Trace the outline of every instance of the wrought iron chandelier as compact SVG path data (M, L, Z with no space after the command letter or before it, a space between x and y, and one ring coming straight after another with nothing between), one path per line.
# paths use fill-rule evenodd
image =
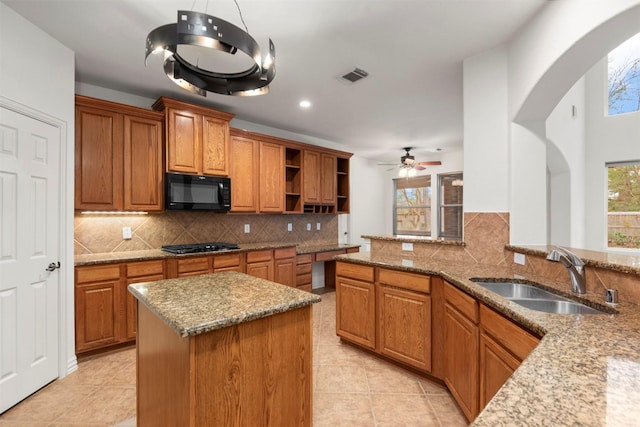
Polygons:
M257 41L248 32L222 19L203 13L188 11L177 11L177 23L164 25L153 30L147 35L145 54L145 66L150 54L164 51L164 72L173 82L185 89L205 97L207 91L225 95L250 96L268 93L268 86L275 78L275 46L269 38L269 52L263 60ZM216 72L205 69L191 63L178 53L178 45L188 45L204 48L211 48L234 55L239 51L251 58L253 65L243 71L230 73Z

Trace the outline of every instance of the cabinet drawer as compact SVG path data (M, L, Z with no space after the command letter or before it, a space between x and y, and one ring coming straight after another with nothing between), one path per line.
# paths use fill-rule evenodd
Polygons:
M300 264L296 265L296 274L300 275L301 274L311 274L312 272L312 265L311 263L309 264Z
M322 252L316 253L315 257L315 261L319 262L328 261L332 260L334 256L344 254L347 252L343 249L341 250L332 251L326 252Z
M430 276L411 273L393 270L383 269L379 269L379 281L380 283L424 293L430 293Z
M76 267L76 282L79 283L95 282L104 280L115 279L119 279L120 275L120 264L112 264L108 265L104 265L87 267Z
M252 263L259 262L268 261L272 259L272 250L260 250L258 251L253 251L247 252L246 257L247 264L248 263Z
M209 272L209 257L194 257L192 258L179 259L177 265L178 274L193 272Z
M154 261L149 261L130 263L126 264L126 276L130 278L135 277L151 275L163 274L164 268L164 260L152 260Z
M445 283L444 294L446 303L457 309L462 314L472 321L477 324L479 320L478 304L474 298L446 282Z
M311 273L308 273L304 274L297 274L296 277L296 286L309 285L313 284L312 283L312 275Z
M232 253L234 254L215 255L213 259L213 263L214 269L224 268L229 267L235 267L240 266L242 254L240 253Z
M539 343L539 339L529 333L519 326L484 305L480 305L480 319L482 329L488 333L499 343L510 351L521 361L525 359L528 355Z
M302 254L296 256L296 262L298 265L303 264L312 263L313 261L313 254Z
M336 274L339 276L348 277L361 280L368 282L374 282L374 268L370 266L341 262L336 262Z
M296 255L296 251L295 247L292 247L288 248L274 249L274 258L277 259L294 258Z

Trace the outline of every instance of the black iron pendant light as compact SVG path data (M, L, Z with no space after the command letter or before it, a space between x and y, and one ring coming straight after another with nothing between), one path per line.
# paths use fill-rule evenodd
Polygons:
M190 11L177 11L177 23L164 25L151 31L147 37L145 53L145 65L150 54L157 52L165 52L164 71L172 81L185 89L205 97L207 91L225 95L250 96L268 93L268 86L275 77L275 46L269 38L269 53L263 60L257 43L254 38L240 28L224 20L207 14ZM189 62L177 52L178 45L189 45L204 48L211 48L231 54L242 52L252 59L253 65L246 70L234 73L222 73L206 70Z

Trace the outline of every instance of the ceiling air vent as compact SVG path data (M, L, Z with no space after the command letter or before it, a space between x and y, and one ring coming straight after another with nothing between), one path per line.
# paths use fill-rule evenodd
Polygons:
M347 73L339 77L351 83L355 83L355 82L367 77L369 75L366 71L359 68L354 68L354 70Z

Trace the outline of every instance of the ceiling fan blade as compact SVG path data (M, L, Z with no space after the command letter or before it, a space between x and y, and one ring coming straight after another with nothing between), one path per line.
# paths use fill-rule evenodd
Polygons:
M433 166L437 165L441 165L442 164L441 161L426 161L422 162L419 162L415 164L423 166L427 165L431 165Z
M396 163L379 163L376 165L391 166L395 166L398 164Z
M418 164L417 164L413 166L413 169L420 170L424 170L426 169Z

